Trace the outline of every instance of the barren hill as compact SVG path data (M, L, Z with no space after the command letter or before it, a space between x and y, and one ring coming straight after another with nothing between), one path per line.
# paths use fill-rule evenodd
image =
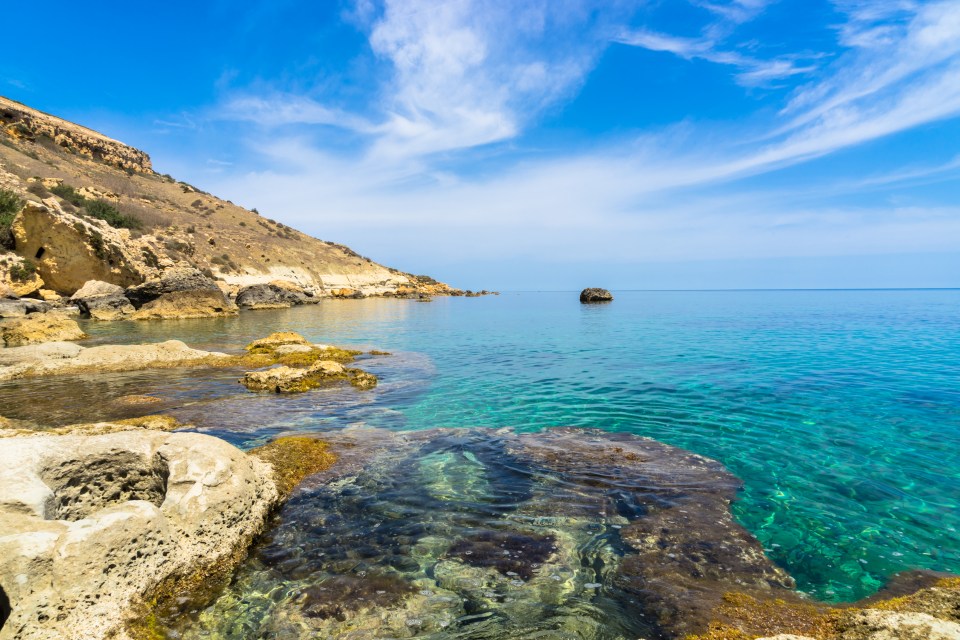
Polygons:
M376 263L340 244L320 240L155 171L147 154L99 133L0 97L0 245L0 288L5 284L19 295L35 294L40 289L70 296L88 280L103 280L126 288L157 277L174 267L195 267L234 292L241 286L274 282L300 289L313 296L451 294L463 293L425 276L417 277ZM3 196L16 203L4 214Z

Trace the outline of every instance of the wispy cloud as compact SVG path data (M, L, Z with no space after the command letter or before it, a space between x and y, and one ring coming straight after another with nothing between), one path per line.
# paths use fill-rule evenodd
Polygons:
M654 51L669 52L687 60L700 59L719 64L737 67L736 80L744 86L770 85L773 81L809 73L815 70L816 66L810 63L811 58L807 55L806 62L795 56L787 56L771 59L762 59L745 55L736 51L723 49L718 42L708 38L683 38L646 30L632 30L622 32L615 40L620 43L644 48Z
M371 50L390 71L388 83L376 88L376 104L362 116L329 106L322 97L279 92L234 95L220 106L219 116L266 126L336 126L357 132L365 143L360 153L343 154L288 131L258 139L257 150L274 169L241 176L225 175L218 189L252 205L281 212L316 234L362 244L366 252L389 257L397 243L415 243L425 228L446 238L430 252L464 260L501 255L543 260L562 254L601 260L712 258L960 250L960 211L958 207L898 202L853 206L830 200L866 188L912 183L955 173L957 160L893 171L874 177L850 175L844 186L822 179L823 193L810 195L809 184L779 194L741 186L745 178L783 169L922 125L960 115L960 0L925 3L837 1L844 22L834 26L841 55L819 58L807 52L764 59L729 46L725 34L769 9L770 1L699 2L715 19L699 37L680 37L640 27L627 28L620 14L598 19L574 45L563 39L598 10L599 4L529 2L520 8L472 0L432 3L425 0L388 0L384 5L358 4L353 18L368 34ZM733 67L738 83L755 87L800 77L806 81L776 108L709 131L694 123L624 136L591 149L550 156L530 152L521 159L504 152L502 166L479 177L458 173L452 160L479 146L518 139L546 109L575 94L602 51L612 41ZM583 246L586 234L607 234L603 246Z

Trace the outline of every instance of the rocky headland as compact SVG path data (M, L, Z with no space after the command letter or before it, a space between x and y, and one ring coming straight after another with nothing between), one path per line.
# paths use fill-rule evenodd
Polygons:
M337 243L320 240L153 170L148 154L99 133L0 97L0 318L57 309L74 310L98 320L204 317L236 313L238 309L272 309L315 303L324 298L396 297L426 300L439 295L480 295L451 287L428 276L416 276L377 263Z

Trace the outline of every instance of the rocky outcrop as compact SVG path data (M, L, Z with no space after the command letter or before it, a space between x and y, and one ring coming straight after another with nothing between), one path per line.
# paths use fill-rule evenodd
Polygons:
M136 310L124 294L121 287L109 283L98 281L89 281L69 299L77 305L81 313L95 320L108 321L125 319L133 315Z
M36 110L6 98L0 97L0 125L5 129L7 134L15 138L26 138L32 140L44 137L63 148L87 157L127 170L148 173L152 173L150 158L146 153L109 138L95 131L65 121Z
M44 285L43 279L35 272L35 268L32 262L28 262L26 258L7 251L7 253L0 253L0 298L26 296L38 292Z
M580 292L580 303L588 303L609 302L613 300L613 295L608 290L600 288L586 288Z
M235 302L240 308L260 309L283 308L305 304L316 301L310 298L303 292L289 286L285 287L275 283L267 283L243 287L238 291Z
M217 290L198 290L167 293L144 305L130 317L135 320L178 319L216 317L237 314L237 307L226 299L219 289Z
M126 637L127 615L140 599L169 579L216 570L220 564L235 565L255 536L263 530L268 514L280 499L269 465L216 438L195 433L172 433L140 430L91 436L43 436L6 439L0 449L0 580L12 610L0 634L0 638L87 638Z
M0 318L21 318L25 317L29 314L40 313L44 313L52 309L53 305L45 301L28 298L22 299L0 299Z
M127 289L124 296L138 309L131 317L138 320L151 319L215 317L237 313L236 306L229 301L215 282L196 269L192 268L173 268L165 271L157 278Z
M24 319L8 320L0 323L0 341L7 347L15 347L46 342L79 340L87 337L74 320L63 316L52 314L31 314Z
M105 345L86 348L67 342L51 342L43 344L10 348L0 350L0 380L6 380L34 376L92 372L122 371L189 366L214 365L232 361L233 357L226 354L193 349L177 339L160 343L137 345Z
M359 389L370 389L376 386L378 380L371 374L355 368L348 368L335 361L327 360L318 360L308 367L298 368L283 366L246 373L240 382L252 391L266 391L278 393L295 393L305 391L338 381L346 380Z
M12 228L18 253L31 259L47 287L62 293L74 293L90 280L99 280L123 286L141 283L147 275L156 272L144 262L142 242L132 240L128 230L114 229L101 220L85 218L63 211L54 198L42 204L29 201L15 219Z

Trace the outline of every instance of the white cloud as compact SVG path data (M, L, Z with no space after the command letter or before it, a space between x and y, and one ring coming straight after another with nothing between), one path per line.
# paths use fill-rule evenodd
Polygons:
M713 34L688 39L641 29L613 31L606 21L582 44L550 44L584 16L571 9L552 16L545 2L531 2L523 9L480 0L461 0L440 4L417 0L389 0L382 12L366 9L355 18L367 27L372 49L394 72L378 99L380 119L341 112L314 99L288 94L236 97L221 109L222 115L270 126L296 124L346 127L363 135L367 148L348 157L310 145L305 137L270 135L257 151L283 169L223 178L215 190L323 237L351 243L367 255L388 256L400 245L417 246L428 233L431 254L453 260L488 260L491 256L547 262L561 256L602 261L712 259L960 250L960 210L956 206L887 202L859 207L838 204L834 198L879 185L912 182L956 170L956 162L898 171L874 179L851 176L845 188L825 179L822 200L810 196L808 183L791 192L767 193L737 181L960 114L960 0L922 4L841 2L847 21L837 27L837 39L851 50L824 67L813 69L811 56L762 59L727 49ZM526 155L524 160L508 160L482 177L459 174L446 162L464 150L517 137L543 109L573 93L585 77L610 32L624 43L734 67L742 85L760 85L806 73L815 78L795 93L780 113L719 128L688 124L560 157ZM731 23L752 19L770 3L748 1L702 5Z
M623 44L640 47L655 51L669 52L687 60L700 59L715 63L737 67L736 81L745 86L769 85L776 80L809 73L817 68L811 64L800 64L796 58L784 57L767 60L757 58L721 48L717 42L708 38L684 38L640 29L622 32L616 40Z

